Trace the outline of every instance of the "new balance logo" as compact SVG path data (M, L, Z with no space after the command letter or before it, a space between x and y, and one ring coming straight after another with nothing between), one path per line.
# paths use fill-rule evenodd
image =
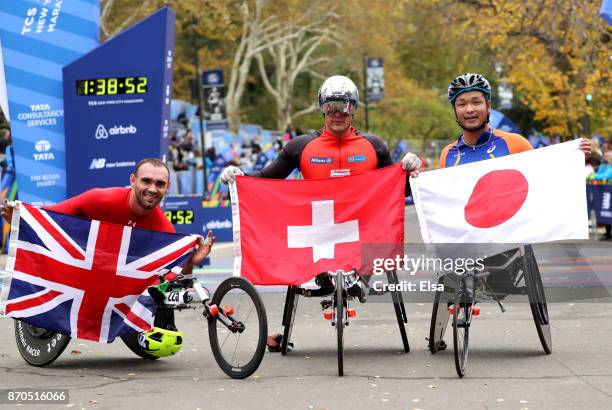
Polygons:
M106 159L104 158L94 158L92 161L90 166L89 169L100 169L104 168L106 163Z

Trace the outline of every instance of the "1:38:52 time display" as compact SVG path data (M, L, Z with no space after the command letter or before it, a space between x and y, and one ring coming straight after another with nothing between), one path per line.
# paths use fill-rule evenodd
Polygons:
M165 214L172 224L177 224L181 225L186 224L192 224L194 217L194 211L190 209L191 210L165 210Z
M148 77L144 76L140 76L138 77L121 77L101 78L81 80L76 80L76 90L78 96L97 96L123 94L146 94L148 91Z

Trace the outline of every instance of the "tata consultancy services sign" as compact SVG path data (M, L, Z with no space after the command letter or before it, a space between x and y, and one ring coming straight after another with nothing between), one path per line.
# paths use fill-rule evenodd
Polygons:
M99 2L91 0L72 1L50 0L1 0L0 5L0 32L3 69L6 80L6 88L10 114L17 179L20 199L35 204L50 204L66 199L66 183L62 67L84 55L98 45L99 19Z
M107 42L64 69L64 82L68 195L72 196L94 187L122 186L128 184L128 177L139 160L150 157L164 159L168 149L175 13L167 7L162 9Z

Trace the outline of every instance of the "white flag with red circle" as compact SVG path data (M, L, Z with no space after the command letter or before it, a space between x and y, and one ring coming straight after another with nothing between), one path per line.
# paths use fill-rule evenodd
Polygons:
M579 240L588 239L588 226L587 203L584 175L584 155L579 148L580 139L569 142L498 158L426 172L410 180L423 240L427 243L537 243L561 240Z

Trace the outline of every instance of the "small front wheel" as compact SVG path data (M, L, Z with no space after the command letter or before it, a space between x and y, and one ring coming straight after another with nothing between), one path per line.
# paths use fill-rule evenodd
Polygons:
M337 332L337 345L338 367L338 372L339 376L343 376L344 340L343 332L345 323L345 314L344 316L346 299L343 294L343 276L338 276L336 281L335 310L336 319L335 324Z
M241 379L248 377L256 371L262 360L265 352L267 333L267 319L264 305L258 293L252 284L244 278L232 277L223 281L219 286L212 297L211 304L219 307L219 315L225 315L224 319L228 319L229 327L217 318L212 318L209 322L209 338L214 358L222 370L232 378Z
M531 245L527 245L525 248L524 262L525 274L525 281L531 309L534 321L543 349L546 354L551 354L552 350L552 345L550 324L545 292L537 262Z
M474 276L467 274L459 278L459 282L455 292L453 307L453 334L454 354L456 370L459 377L464 377L467 365L469 350L469 334L472 318L473 302Z
M19 320L15 320L15 336L18 349L21 355L28 364L38 367L43 367L48 365L58 358L70 342L70 336L48 330L31 325Z

